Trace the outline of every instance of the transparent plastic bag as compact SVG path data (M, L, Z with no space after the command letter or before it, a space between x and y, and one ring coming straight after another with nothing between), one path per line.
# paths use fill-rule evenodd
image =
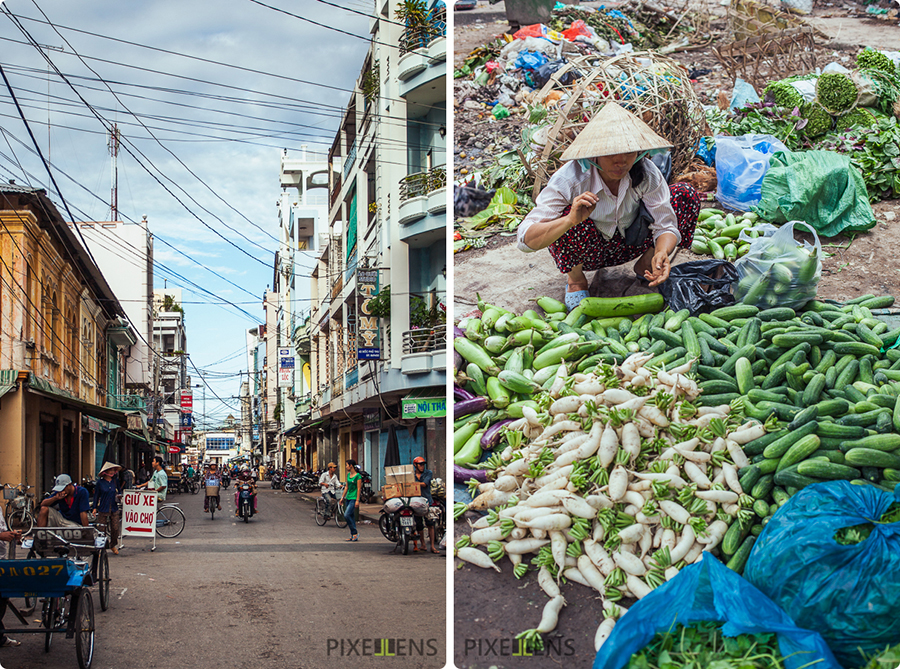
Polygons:
M778 228L765 224L751 229L764 235L753 239L743 230L738 240L752 242L748 252L734 264L739 278L732 289L736 301L766 309L776 307L789 307L798 310L816 297L817 286L822 274L821 244L814 228L803 221L792 221ZM794 240L794 229L797 225L805 227L813 234L814 245Z
M900 528L900 523L874 523L871 535L857 544L840 544L834 539L836 531L881 518L895 500L900 502L900 485L893 494L870 486L854 485L847 481L832 481L810 485L796 494L772 516L754 546L743 575L787 613L800 626L819 631L843 666L853 667L863 664L861 649L868 657L900 641Z
M716 153L715 159L718 184L716 196L721 203L730 208L740 211L749 211L750 207L760 202L763 179L769 168L769 158L778 151L790 152L780 140L771 135L751 134L735 137L720 135L715 136Z
M819 632L801 628L756 587L728 568L706 551L700 562L685 567L676 576L641 599L619 620L595 657L593 669L622 669L628 665L632 655L646 646L658 632L669 630L677 624L687 625L704 621L723 622L722 631L725 636L773 632L778 635L779 647L788 669L799 669L808 666L818 669L841 669Z

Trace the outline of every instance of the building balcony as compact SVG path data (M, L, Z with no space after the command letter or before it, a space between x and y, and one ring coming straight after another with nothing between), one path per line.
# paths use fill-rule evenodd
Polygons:
M399 221L401 228L400 239L412 247L422 247L429 246L444 236L446 231L446 166L438 166L426 172L408 175L400 183L400 194Z
M440 325L435 327L414 329L403 333L403 350L401 360L401 373L406 374L416 374L427 373L446 369L446 341L447 325Z

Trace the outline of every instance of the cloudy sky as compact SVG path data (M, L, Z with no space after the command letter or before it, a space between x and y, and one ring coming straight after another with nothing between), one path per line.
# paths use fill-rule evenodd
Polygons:
M111 163L107 127L116 122L123 139L118 162L118 219L136 222L147 216L154 237L155 287L182 287L191 361L207 375L206 414L215 421L238 411L239 373L247 371L243 331L263 320L262 295L272 280L272 264L277 242L276 202L280 192L278 173L282 148L296 157L305 143L311 151L327 152L368 48L368 15L374 10L371 0L141 0L0 0L0 61L42 152L50 159L58 186L77 221L110 219ZM0 179L47 189L55 203L61 205L6 88L0 80ZM194 411L202 412L201 392L196 389Z

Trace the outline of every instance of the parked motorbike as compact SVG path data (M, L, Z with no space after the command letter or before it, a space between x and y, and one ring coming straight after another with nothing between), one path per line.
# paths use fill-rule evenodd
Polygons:
M239 485L238 504L239 516L243 519L246 524L253 515L253 510L252 487L250 483L244 482Z
M364 470L358 470L362 477L361 496L361 503L373 503L374 493L372 487L372 476Z
M321 472L304 472L306 471L300 473L300 475L297 479L298 483L298 489L302 492L313 492L318 490L319 486L318 482Z
M423 516L427 514L429 506L427 500L422 497L396 497L386 501L382 509L379 521L379 526L382 533L388 540L395 543L394 552L399 547L404 555L409 554L409 545L416 530L415 523L415 515Z

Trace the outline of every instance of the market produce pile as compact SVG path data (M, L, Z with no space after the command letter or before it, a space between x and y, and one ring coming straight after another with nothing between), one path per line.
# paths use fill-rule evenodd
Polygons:
M799 491L817 482L843 480L891 491L900 477L900 349L895 348L900 332L876 317L877 310L891 306L894 298L868 295L841 305L811 299L802 309L737 304L697 316L662 309L662 296L652 294L626 298L587 298L568 315L564 305L547 297L538 301L544 314L531 310L519 315L479 301L480 316L461 320L454 341L457 358L454 450L458 481L472 478L473 502L455 505L457 517L469 511L487 512L458 543L457 557L471 564L496 568L495 562L508 557L518 578L533 568L548 599L541 622L519 635L539 647L541 635L554 629L565 601L560 586L564 578L599 591L604 613L594 643L599 647L623 613L623 599L641 599L709 551L739 573L768 520Z
M884 53L866 48L857 55L857 70L799 76L769 83L764 90L764 100L735 109L730 115L715 109L708 109L707 120L714 134L738 136L750 134L769 134L780 140L792 151L817 149L833 151L847 155L862 174L871 202L900 196L900 71Z

